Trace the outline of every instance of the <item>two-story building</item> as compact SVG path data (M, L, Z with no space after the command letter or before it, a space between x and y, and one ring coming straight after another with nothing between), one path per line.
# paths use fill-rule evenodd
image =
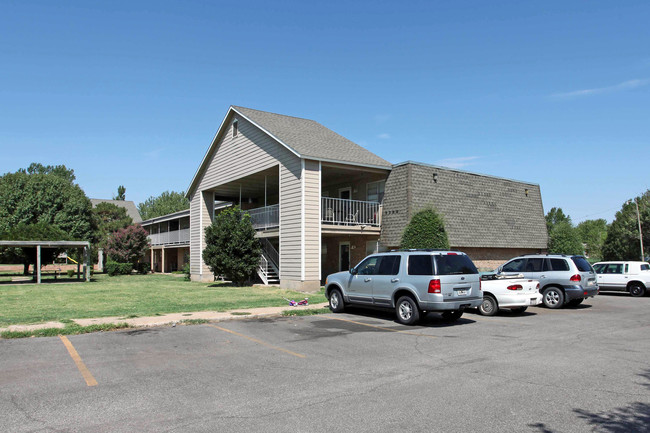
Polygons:
M486 268L519 254L543 252L547 246L547 235L539 185L411 162L394 165L314 121L240 107L232 106L228 111L187 190L191 204L189 212L189 238L191 273L194 280L213 280L213 275L200 257L204 247L204 231L220 209L235 204L248 211L263 246L259 276L266 283L279 281L281 287L307 291L318 289L328 273L349 269L369 253L399 245L401 234L414 211L430 205L442 214L452 247L468 252L478 265Z

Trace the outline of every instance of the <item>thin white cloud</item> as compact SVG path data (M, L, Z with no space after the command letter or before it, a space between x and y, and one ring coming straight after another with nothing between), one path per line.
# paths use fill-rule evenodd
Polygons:
M634 79L632 80L625 81L615 85L597 88L577 90L576 91L557 93L551 95L549 97L561 99L588 96L599 94L618 92L618 91L635 89L650 84L650 79Z
M452 168L462 168L467 166L472 165L476 162L476 160L480 159L480 156L470 156L466 157L449 158L443 159L436 162L436 165Z
M384 140L387 140L391 138L389 134L387 133L382 133L378 135L377 138Z

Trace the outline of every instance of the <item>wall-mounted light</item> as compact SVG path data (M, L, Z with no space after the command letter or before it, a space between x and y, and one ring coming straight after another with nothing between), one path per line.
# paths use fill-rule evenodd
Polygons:
M434 183L437 183L438 179L438 175L437 173L433 173L433 177L432 175Z
M253 201L251 197L248 198L248 203L251 204L253 203Z

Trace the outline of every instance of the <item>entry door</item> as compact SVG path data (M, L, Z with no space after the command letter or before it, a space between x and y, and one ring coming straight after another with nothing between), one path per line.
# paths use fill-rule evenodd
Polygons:
M339 245L339 271L346 271L350 269L350 242L340 242Z
M339 198L341 199L350 200L351 198L351 188L349 187L345 187L347 188L343 188L339 189Z

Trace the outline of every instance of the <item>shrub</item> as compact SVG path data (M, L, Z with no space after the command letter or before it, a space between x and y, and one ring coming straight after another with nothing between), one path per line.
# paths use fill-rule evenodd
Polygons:
M138 274L145 275L149 273L151 269L151 265L149 263L145 262L138 262L135 268Z
M110 235L106 243L106 252L111 259L120 263L130 263L135 267L140 259L143 258L148 248L148 233L139 225L133 225L120 229Z
M122 275L128 275L132 273L133 269L133 265L130 263L108 262L106 266L106 271L109 276Z
M203 260L215 276L222 276L237 285L241 285L251 278L260 261L261 247L255 236L255 231L250 220L249 214L242 211L236 206L223 211L216 216L213 223L205 229L205 235L206 247L202 253Z
M76 272L75 270L71 269L70 269L66 271L67 277L70 278L74 277L74 276Z
M442 217L432 208L428 208L415 213L405 229L402 237L401 248L408 249L449 249L450 247L447 235Z
M186 263L183 267L183 270L182 270L185 276L186 277L184 277L186 281L190 281L191 279L191 268L190 263Z

